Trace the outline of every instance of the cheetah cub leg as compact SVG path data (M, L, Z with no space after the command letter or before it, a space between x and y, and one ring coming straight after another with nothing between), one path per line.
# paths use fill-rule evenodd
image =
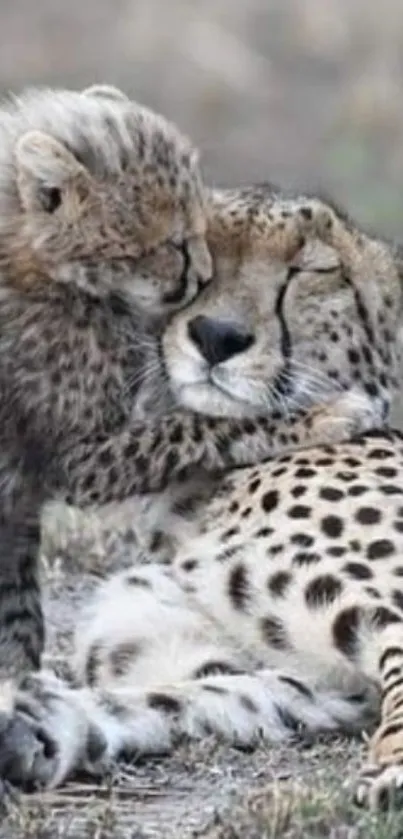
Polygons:
M263 740L274 743L292 739L301 734L343 730L356 730L357 719L361 718L363 709L359 704L327 692L319 692L281 671L265 669L250 674L242 672L189 679L144 690L129 686L110 689L72 688L51 674L43 672L28 678L17 697L14 716L2 741L0 760L0 776L17 786L54 788L81 771L100 778L120 759L171 753L182 740L199 740L210 734L239 748L252 748Z
M384 809L392 805L403 806L403 622L397 620L388 625L382 632L378 649L378 659L379 676L382 694L380 722L369 743L367 763L363 766L357 787L356 794L357 803L368 806L372 809Z

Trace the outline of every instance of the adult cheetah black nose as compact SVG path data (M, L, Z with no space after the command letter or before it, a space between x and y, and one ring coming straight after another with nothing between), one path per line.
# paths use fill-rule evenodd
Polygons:
M232 321L215 319L200 315L188 322L188 333L190 338L198 348L205 359L211 366L223 362L248 349L254 341L254 336L246 331L240 324Z

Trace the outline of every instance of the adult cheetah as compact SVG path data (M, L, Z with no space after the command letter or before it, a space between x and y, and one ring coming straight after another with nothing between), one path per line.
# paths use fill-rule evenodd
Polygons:
M262 738L275 743L303 731L359 731L375 713L378 723L358 785L358 799L377 806L403 786L403 596L401 592L403 535L403 435L385 429L362 434L347 442L281 454L257 466L235 469L216 480L212 497L198 508L197 516L176 532L177 546L170 566L144 562L113 576L99 587L77 634L75 673L81 687L73 688L45 672L27 678L18 695L14 713L1 745L2 775L15 782L55 786L82 768L99 776L118 757L171 750L182 736L197 738L213 731L232 742L250 746ZM316 236L286 264L273 250L271 215L280 212L286 225L293 206L270 188L214 194L208 236L215 263L215 279L193 303L173 317L162 338L163 363L176 399L189 408L219 415L269 413L273 426L277 416L313 402L321 403L338 388L345 398L370 398L385 418L396 378L403 298L401 250L362 233L336 209L314 198L304 200L302 216L316 219ZM225 441L237 455L238 439ZM323 405L315 417L326 423Z
M122 500L137 491L158 490L174 478L186 478L186 470L202 466L204 471L249 462L289 446L293 449L308 441L348 436L349 419L332 430L322 422L318 438L314 416L307 425L304 417L294 416L274 424L266 418L252 420L196 416L176 404L162 361L160 340L165 316L187 303L211 280L211 257L206 244L206 197L193 147L172 124L103 85L84 92L33 90L0 109L0 424L0 678L4 680L39 667L43 641L43 622L37 570L40 512L44 501L59 494L80 505ZM285 203L289 218L270 217L273 252L288 259L301 247L302 237L326 217L326 208L318 207L319 217L304 214L305 201ZM0 701L7 705L9 696L2 685ZM352 406L352 422L358 421L357 405Z

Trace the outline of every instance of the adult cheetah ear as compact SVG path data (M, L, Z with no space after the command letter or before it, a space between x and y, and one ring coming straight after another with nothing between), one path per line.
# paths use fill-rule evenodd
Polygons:
M70 209L77 212L79 204L89 192L90 176L85 168L63 144L48 134L34 130L26 133L18 141L15 150L15 161L17 172L17 185L22 205L26 211L41 211L50 214L54 213L63 203L68 193Z
M95 84L82 91L82 95L87 96L97 97L113 101L128 102L130 101L128 96L115 86L104 84Z

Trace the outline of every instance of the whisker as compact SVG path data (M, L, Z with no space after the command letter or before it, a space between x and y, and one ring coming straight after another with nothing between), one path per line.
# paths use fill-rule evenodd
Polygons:
M155 374L159 372L160 368L158 361L154 361L148 364L142 369L134 373L128 377L123 390L124 394L133 389L137 385L145 380L153 378Z

